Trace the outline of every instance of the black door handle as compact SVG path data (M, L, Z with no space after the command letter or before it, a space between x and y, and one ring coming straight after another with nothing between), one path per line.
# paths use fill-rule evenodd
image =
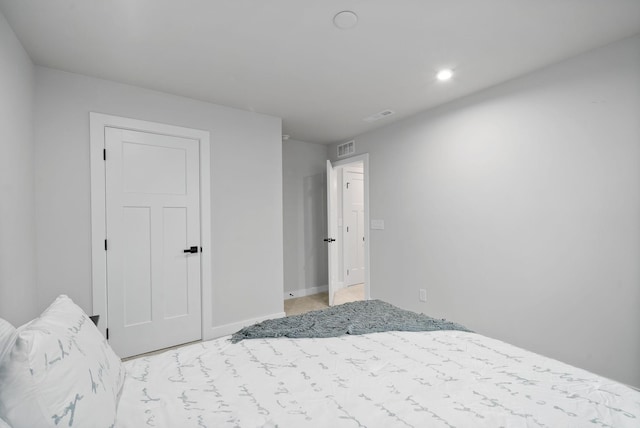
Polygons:
M331 238L326 238L325 237L324 242L330 242L328 243L336 241L335 239Z
M184 253L198 253L198 247L196 246L192 246L188 249L183 250Z

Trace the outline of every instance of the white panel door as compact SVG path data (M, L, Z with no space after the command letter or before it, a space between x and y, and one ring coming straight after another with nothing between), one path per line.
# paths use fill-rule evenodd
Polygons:
M336 290L337 286L339 268L338 267L338 252L336 247L337 225L337 190L337 172L328 159L327 162L327 238L323 239L327 243L328 253L328 289L329 305L333 307L334 294Z
M344 170L343 199L343 230L344 280L345 286L364 283L364 184L363 173L350 171L346 169Z
M199 145L198 140L106 127L105 132L106 166L106 204L108 327L110 344L121 358L201 339L201 328Z

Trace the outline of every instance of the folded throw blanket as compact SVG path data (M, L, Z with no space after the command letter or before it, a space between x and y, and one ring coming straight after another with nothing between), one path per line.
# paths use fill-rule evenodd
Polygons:
M319 338L340 336L346 334L357 335L378 332L395 331L423 331L450 330L471 331L461 325L442 319L437 319L421 314L401 309L380 300L369 300L348 303L299 315L267 320L244 328L232 335L231 342L236 343L244 339L284 337L295 338Z

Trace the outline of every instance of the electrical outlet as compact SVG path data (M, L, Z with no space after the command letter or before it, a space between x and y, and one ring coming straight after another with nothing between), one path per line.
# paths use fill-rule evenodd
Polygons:
M422 302L426 302L427 298L426 289L419 289L419 300Z

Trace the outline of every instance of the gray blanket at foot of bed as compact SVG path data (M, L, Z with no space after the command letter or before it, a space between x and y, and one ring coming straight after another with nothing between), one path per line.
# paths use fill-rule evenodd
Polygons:
M377 332L396 331L419 331L452 330L471 331L461 325L441 319L435 319L428 316L401 309L380 300L368 300L348 303L299 315L267 320L249 327L244 328L232 335L231 342L236 343L244 339L284 337L295 338L314 338L333 337L349 334L357 335Z

